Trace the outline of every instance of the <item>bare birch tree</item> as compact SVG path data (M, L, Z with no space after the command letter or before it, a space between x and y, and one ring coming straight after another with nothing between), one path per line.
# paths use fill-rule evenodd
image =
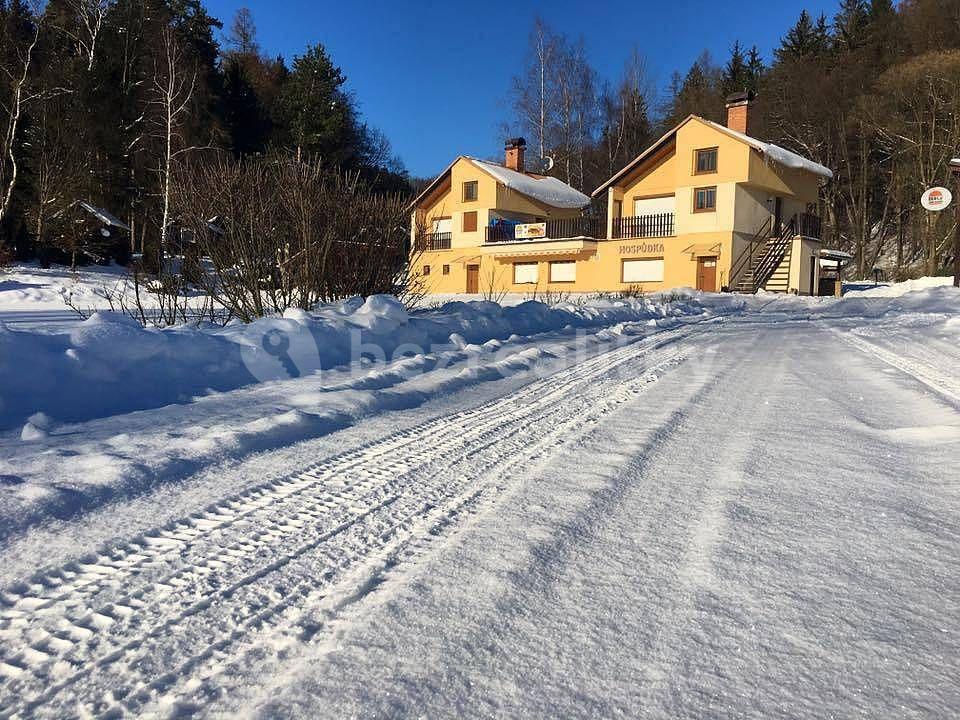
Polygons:
M0 142L0 204L0 223L4 220L9 210L15 188L20 172L20 161L19 135L26 106L35 98L29 86L29 81L42 26L43 16L39 9L39 5L35 5L30 33L22 44L19 38L4 37L6 54L0 70L6 78L8 90L0 100L0 110L4 119L3 136Z
M161 214L160 235L161 257L165 256L169 247L169 236L171 225L171 195L175 163L178 157L197 148L193 147L182 147L182 132L184 121L190 110L197 81L197 69L187 69L185 54L173 28L164 27L160 44L160 56L155 59L150 104L155 111L154 122L162 148L158 163L158 171L161 182Z
M97 54L98 44L104 25L105 20L115 0L69 0L67 5L75 15L76 27L67 27L59 29L75 43L79 55L85 59L88 73L93 70Z
M541 157L545 157L553 143L559 93L557 82L559 70L559 52L561 39L548 28L541 18L537 16L529 40L529 53L523 74L514 78L511 89L513 118L509 124L518 126L520 131L530 135Z

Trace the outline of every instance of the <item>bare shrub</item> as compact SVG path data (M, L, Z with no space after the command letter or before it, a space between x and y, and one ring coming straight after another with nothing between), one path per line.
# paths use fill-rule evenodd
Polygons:
M398 195L375 194L355 176L334 171L317 162L275 156L253 161L239 162L222 156L185 163L174 186L176 214L180 225L194 236L201 255L210 258L211 270L206 280L211 297L243 322L291 308L309 309L318 303L338 300L349 296L393 293L408 301L417 291L417 283L408 277L405 199Z
M200 325L204 321L224 326L233 316L214 301L212 295L193 286L183 274L165 271L156 276L150 275L139 261L129 265L127 276L115 284L102 286L97 293L110 311L124 314L146 327L167 327L184 324ZM64 300L65 304L82 318L86 319L102 308L82 306L69 294Z
M502 274L497 272L496 264L490 266L486 276L482 293L484 300L500 304L508 293L506 289L503 289L500 283L500 278Z

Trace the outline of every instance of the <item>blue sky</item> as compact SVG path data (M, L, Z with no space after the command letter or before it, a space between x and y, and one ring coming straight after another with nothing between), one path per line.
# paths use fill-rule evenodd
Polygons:
M686 0L611 2L560 0L554 2L488 1L480 3L385 0L318 2L307 0L206 0L207 8L228 26L238 7L247 6L253 12L263 50L290 59L312 43L322 43L344 72L365 119L385 133L413 176L433 176L457 155L498 156L501 150L499 126L511 116L506 100L510 82L522 64L533 19L538 12L554 30L584 39L590 61L602 76L615 82L633 45L646 57L660 89L666 87L672 70L686 71L703 49L709 49L716 60L725 60L734 40L757 45L766 58L805 6L814 16L824 11L830 20L838 4L836 0L805 0L797 3L780 0L740 0L736 2Z

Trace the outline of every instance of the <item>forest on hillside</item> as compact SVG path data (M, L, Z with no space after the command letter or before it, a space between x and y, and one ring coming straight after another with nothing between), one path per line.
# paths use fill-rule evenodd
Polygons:
M919 197L927 187L952 184L947 163L960 152L960 1L951 0L842 0L834 17L814 17L802 10L794 26L785 29L769 63L765 62L747 28L726 58L716 61L705 51L685 73L674 73L665 94L659 92L643 54L642 40L628 55L621 78L605 81L592 67L583 41L554 31L547 21L537 20L530 35L525 68L512 80L509 117L504 130L526 135L534 151L555 159L554 174L588 194L686 116L692 114L725 123L725 98L734 91L751 90L757 93L751 132L760 139L794 150L832 169L836 178L823 189L820 211L825 223L825 246L852 252L856 258L849 271L863 278L879 263L897 277L952 272L954 213L929 213L920 208Z
M185 254L185 239L195 255L210 256L230 245L229 267L252 267L299 257L288 265L301 271L305 242L323 248L312 257L318 264L338 255L332 235L347 228L367 229L356 215L378 216L368 205L380 197L395 212L409 188L406 173L383 134L361 121L344 74L320 44L309 47L291 61L266 55L259 47L252 13L241 8L227 29L196 0L53 0L32 4L26 0L0 0L0 126L0 254L19 259L79 263L115 260L126 263L131 253L153 274L161 269L163 257ZM392 217L389 230L394 262L404 237ZM327 287L305 295L334 296L343 289Z
M0 258L73 263L127 261L131 253L148 273L163 272L165 257L190 255L221 259L221 286L248 272L243 315L261 315L259 286L281 287L277 308L350 294L393 290L410 231L403 207L417 181L410 179L383 134L361 119L344 71L319 43L290 60L263 52L250 11L241 9L225 26L195 0L0 0ZM863 276L880 262L902 275L945 272L952 258L953 214L919 211L918 197L929 186L949 183L948 161L960 148L960 1L949 0L842 0L834 16L814 18L802 11L766 61L747 29L725 59L702 54L685 73L675 73L665 93L650 74L642 43L626 50L622 77L604 80L591 65L584 43L538 20L532 29L526 61L511 81L503 133L526 136L532 151L556 160L552 174L588 193L690 112L722 122L726 95L746 88L757 92L752 133L830 166L837 176L822 191L827 246L851 251L857 258L851 273Z

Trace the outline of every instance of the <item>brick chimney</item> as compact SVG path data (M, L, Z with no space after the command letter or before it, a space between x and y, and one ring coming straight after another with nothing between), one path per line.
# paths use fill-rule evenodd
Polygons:
M505 144L505 166L510 169L522 173L524 172L524 160L526 143L525 139L521 137L508 139Z
M727 113L727 128L746 135L751 135L751 106L755 96L754 91L743 91L730 95L727 99L726 105Z

